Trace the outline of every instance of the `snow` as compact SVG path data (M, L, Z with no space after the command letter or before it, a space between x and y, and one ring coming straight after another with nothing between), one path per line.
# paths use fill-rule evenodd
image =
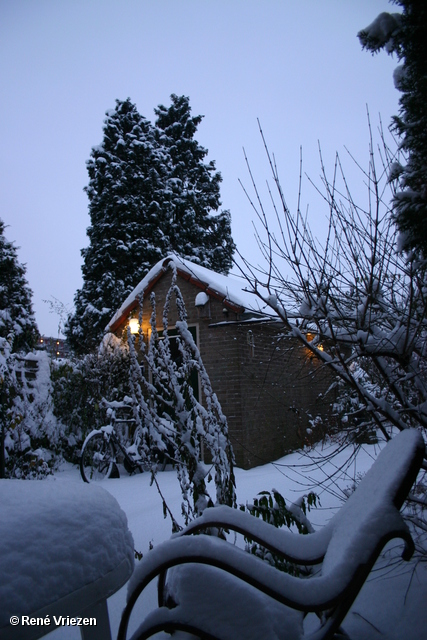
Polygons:
M389 171L388 180L390 182L396 179L401 175L404 170L404 169L400 162L392 162L389 167Z
M99 486L50 481L2 480L0 482L0 502L1 508L0 531L0 628L6 625L11 615L23 615L35 612L107 574L125 561L131 569L133 565L133 539L127 528L126 516L112 496ZM54 567L55 571L49 571L47 567Z
M398 65L395 69L393 73L393 80L395 88L400 91L402 90L402 82L406 76L407 70L403 64L402 65Z
M236 580L212 566L200 568L195 572L191 566L186 566L177 571L172 570L170 583L168 579L168 592L175 598L180 607L180 617L184 616L191 623L193 610L197 610L198 618L203 617L207 630L214 635L221 627L221 636L226 640L235 640L235 625L238 618L242 637L246 640L281 640L285 628L287 640L301 637L302 622L300 614L285 607L270 598L260 596L258 591L247 585L242 588ZM146 622L153 622L158 616L159 611L154 611ZM212 603L215 603L216 616L212 618ZM167 616L173 619L176 610L172 609ZM228 605L233 601L233 607Z
M343 626L353 640L377 640L382 637L391 640L418 640L424 637L427 626L427 572L425 566L412 561L386 568L382 560L378 563L346 618ZM294 502L320 480L330 477L319 490L321 508L312 510L308 516L316 529L326 524L341 504L338 494L344 495L339 488L347 490L354 480L369 469L378 452L378 445L364 445L355 460L345 465L350 450L344 450L321 468L309 465L317 460L327 459L334 446L320 446L307 454L294 453L276 462L248 470L236 469L238 503L251 502L258 492L275 486L288 501ZM121 470L122 478L104 481L101 486L115 497L126 514L134 540L135 549L147 556L150 543L156 548L171 535L170 520L163 518L162 502L148 473L129 477ZM77 469L66 465L51 479L40 481L0 481L18 483L23 486L31 485L43 493L49 485L62 495L69 494L71 502L76 490L93 489L92 485L84 486ZM178 519L182 499L174 470L167 470L157 476L164 497ZM108 600L113 639L116 634L127 591L126 585ZM156 607L157 593L153 583L148 589L138 611L138 620L131 620L130 633L135 630L147 611ZM51 640L78 640L80 636L78 628L64 627L52 633ZM278 606L263 602L265 619L277 615L276 622L283 632L283 619ZM399 543L391 543L398 547L387 551L387 562L399 556L403 546ZM104 508L97 509L93 516L85 520L88 524L103 517ZM262 522L254 518L254 526L262 526ZM0 502L3 509L4 499L2 494ZM255 611L259 603L253 600ZM98 532L104 529L101 521ZM209 580L216 580L213 572ZM396 462L393 455L390 466Z
M400 27L402 18L401 14L395 13L381 12L370 25L362 30L369 38L375 40L377 48L388 45L392 37Z
M263 521L239 510L231 510L222 506L206 510L199 521L214 526L222 523L237 531L244 530L250 532L254 539L262 539L270 544L272 548L287 555L296 561L300 560L311 561L321 558L325 552L331 535L323 527L313 535L307 536L298 536L291 532L280 530L272 527ZM191 524L187 530L192 530Z
M195 302L195 306L198 307L202 307L206 305L209 300L209 297L203 290L196 295Z

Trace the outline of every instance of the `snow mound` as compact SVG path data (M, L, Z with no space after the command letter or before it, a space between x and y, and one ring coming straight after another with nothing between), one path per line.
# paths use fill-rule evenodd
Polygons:
M128 529L126 516L115 499L106 491L99 487L91 485L65 485L55 482L35 482L16 480L0 480L0 501L1 507L0 530L0 628L7 624L11 615L28 615L95 581L115 569L120 563L127 562L131 571L134 561L134 546L132 536Z

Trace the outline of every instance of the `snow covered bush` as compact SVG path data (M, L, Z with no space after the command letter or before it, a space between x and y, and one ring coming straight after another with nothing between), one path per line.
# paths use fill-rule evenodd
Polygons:
M9 342L0 337L0 419L5 434L5 475L9 477L44 477L63 459L77 464L83 442L88 432L109 423L108 401L113 402L130 394L129 381L129 356L126 349L106 346L102 352L75 360L50 360L46 351L36 351L25 355L12 353Z
M0 413L4 431L4 448L5 464L4 473L5 477L26 478L41 478L51 473L60 456L61 448L61 427L53 414L49 360L46 352L36 352L25 355L11 353L7 341L0 339L0 364L2 399Z
M392 151L380 129L381 143L375 148L369 122L370 139L368 168L361 170L367 196L364 204L354 198L338 154L330 179L321 159L322 186L315 188L325 204L325 237L319 240L311 230L299 198L296 212L292 213L286 203L275 163L264 142L278 196L278 204L273 199L274 213L269 220L256 185L256 201L250 200L260 223L258 239L265 267L254 266L244 259L243 271L250 287L283 322L286 332L295 337L322 364L332 370L344 385L340 400L343 420L339 435L342 443L353 441L374 430L387 440L391 438L393 430L416 428L427 434L427 282L425 264L414 254L403 255L397 251L397 232L393 221L391 205L397 186L391 168L399 160L398 151ZM419 530L427 531L427 519L424 514L417 522ZM418 504L427 504L424 489L417 499Z
M102 400L114 401L122 398L130 393L129 384L129 357L127 349L112 347L106 347L103 351L76 359L52 363L52 396L55 415L63 426L64 434L62 442L63 456L71 462L77 462L82 444L87 434L92 430L108 424L107 406Z
M163 328L161 337L156 326L156 309L155 294L151 295L152 314L151 319L151 333L148 346L140 333L140 354L145 372L143 376L136 351L133 336L129 333L128 337L131 362L131 382L135 411L135 417L146 457L155 472L158 451L162 451L175 466L182 493L182 514L185 524L202 513L205 508L214 504L235 505L234 457L228 434L227 422L202 361L200 353L188 328L186 311L181 292L176 283L176 269L174 263L169 263L174 275L163 308ZM171 339L168 316L173 297L175 301L179 319L176 323L178 357L174 358L171 352ZM191 372L196 372L199 377L202 397L198 400L191 383ZM180 526L164 502L165 513L170 512L174 531ZM215 496L209 495L208 482L212 476L215 486Z
M313 528L306 514L320 503L318 497L314 492L310 492L305 496L301 496L295 503L291 503L287 506L284 498L276 488L270 491L261 491L251 504L240 505L240 510L246 511L255 517L259 518L277 528L285 527L303 535L314 532ZM288 561L281 556L272 552L245 535L245 550L281 570L292 575L301 575L302 567ZM311 572L307 566L304 570L307 575Z
M7 432L10 425L15 423L16 418L14 408L14 401L17 394L18 387L14 368L15 356L12 352L11 340L6 338L0 337L0 432L0 478L5 478L5 467Z
M23 405L26 405L25 392L18 378L17 369L19 362L18 354L22 356L34 345L37 337L37 329L31 303L32 293L28 286L25 275L25 266L19 263L17 255L17 248L4 237L5 223L0 219L0 478L5 476L6 470L6 459L10 458L8 451L15 448L14 441L10 434L12 430L15 435L23 430L21 423L25 413ZM8 461L8 470L11 465Z

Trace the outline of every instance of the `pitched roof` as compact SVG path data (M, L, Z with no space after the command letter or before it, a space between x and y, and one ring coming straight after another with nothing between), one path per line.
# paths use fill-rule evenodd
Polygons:
M171 263L175 264L179 276L190 282L210 296L222 301L224 305L239 314L250 314L254 316L265 316L265 306L255 294L245 290L246 281L235 276L220 274L176 255L171 254L154 265L151 269L124 301L107 326L107 331L114 332L127 318L130 312L137 307L140 295L146 296L158 280L166 273Z

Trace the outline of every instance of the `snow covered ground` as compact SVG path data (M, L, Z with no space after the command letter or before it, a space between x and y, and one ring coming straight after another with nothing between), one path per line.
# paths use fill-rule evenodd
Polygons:
M353 640L376 640L381 638L391 640L419 640L427 637L427 567L411 562L383 569L380 562L354 604L343 625ZM251 501L259 491L277 489L290 503L321 479L326 481L318 492L322 506L310 512L310 518L315 526L320 526L329 519L342 499L342 488L351 487L354 477L365 472L370 466L377 451L373 445L364 447L349 466L344 463L348 456L348 451L343 451L320 469L306 466L308 458L295 453L276 462L247 471L236 469L237 496L239 502ZM162 503L155 486L150 486L150 477L147 473L130 477L124 473L120 479L110 479L102 482L102 486L114 496L126 513L136 549L144 554L149 553L149 544L156 545L171 535L170 519L163 519ZM158 474L160 486L169 506L173 509L175 517L179 518L181 497L177 480L173 469ZM113 637L115 637L126 596L126 586L108 600ZM76 467L64 466L55 476L41 482L54 482L71 485L83 482ZM77 628L63 627L49 636L54 640L78 639L80 635ZM141 616L145 607L156 606L156 593L154 587L141 605ZM313 458L328 454L330 450L320 448L311 454Z

